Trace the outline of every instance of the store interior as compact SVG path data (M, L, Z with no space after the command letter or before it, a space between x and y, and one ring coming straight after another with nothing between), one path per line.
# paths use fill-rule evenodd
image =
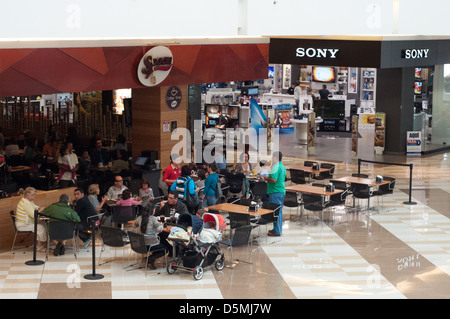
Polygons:
M357 156L369 159L375 159L384 153L384 136L389 133L385 131L385 125L388 115L377 113L376 105L377 87L377 69L371 68L270 64L268 74L268 80L205 84L201 87L203 92L202 105L202 119L205 127L235 128L240 127L247 128L249 124L249 98L255 98L267 118L268 123L276 126L277 114L282 113L281 136L280 148L291 156L308 156L307 145L298 141L294 128L296 120L305 118L308 113L315 112L316 118L315 155L325 159L333 159L337 153L340 159L349 161ZM446 94L448 85L445 79L450 76L450 64L432 67L414 68L415 82L411 84L411 92L414 96L414 117L413 130L421 132L422 140L421 151L422 155L440 150L446 147L448 138L447 125L443 126L442 121L433 121L433 115L440 114L446 118L450 93ZM351 140L355 140L352 118L357 114L359 123L357 150ZM292 90L296 85L300 86L302 92L299 99L299 110L296 110L296 102ZM319 91L325 86L330 93L327 100L321 99ZM227 118L226 125L219 125L219 116ZM437 84L441 98L437 98L433 95ZM436 68L440 78L433 83ZM282 112L278 109L278 105L284 105ZM370 114L375 115L372 123ZM286 107L289 103L292 107Z

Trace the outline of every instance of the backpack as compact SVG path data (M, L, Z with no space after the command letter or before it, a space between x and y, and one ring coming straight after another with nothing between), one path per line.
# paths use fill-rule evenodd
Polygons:
M215 192L215 196L216 198L220 198L224 195L223 194L220 181L219 180L216 186Z
M191 194L190 195L188 186L186 184L186 204L188 207L192 207L197 208L201 205L202 201L198 196L197 192L193 193L195 194ZM194 182L191 178L190 180L193 182Z

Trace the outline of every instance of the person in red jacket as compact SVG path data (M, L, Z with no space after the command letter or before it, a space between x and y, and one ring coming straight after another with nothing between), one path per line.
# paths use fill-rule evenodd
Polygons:
M170 157L171 162L170 165L165 168L163 174L163 180L167 185L169 189L175 181L175 180L181 176L181 166L180 168L181 161L181 157L173 153Z

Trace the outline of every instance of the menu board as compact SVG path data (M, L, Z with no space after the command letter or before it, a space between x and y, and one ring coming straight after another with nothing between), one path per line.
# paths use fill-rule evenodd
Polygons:
M385 147L385 134L386 118L386 114L384 113L379 112L375 114L375 134L374 145L375 153L380 155L383 154Z
M357 115L353 115L352 118L352 157L355 158L356 158L358 149L358 130L359 118Z

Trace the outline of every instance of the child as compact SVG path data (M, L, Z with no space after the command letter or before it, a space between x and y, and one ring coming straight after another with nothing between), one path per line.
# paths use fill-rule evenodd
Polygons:
M58 176L57 181L59 183L63 177L66 172L71 173L71 181L75 184L76 177L75 164L71 162L70 151L69 147L67 145L62 148L62 149L59 162L60 172Z
M201 190L199 191L198 195L201 196L203 193L203 189L205 186L205 180L207 176L207 172L203 169L199 169L197 173L198 179L196 182L197 187Z
M261 160L260 163L260 168L261 166L260 173L260 177L263 181L264 179L264 177L268 177L269 175L269 170L270 166L268 161L264 160Z
M142 201L136 201L131 198L131 193L129 189L125 189L122 193L122 197L118 202L117 200L116 205L126 206L139 205L140 205Z

